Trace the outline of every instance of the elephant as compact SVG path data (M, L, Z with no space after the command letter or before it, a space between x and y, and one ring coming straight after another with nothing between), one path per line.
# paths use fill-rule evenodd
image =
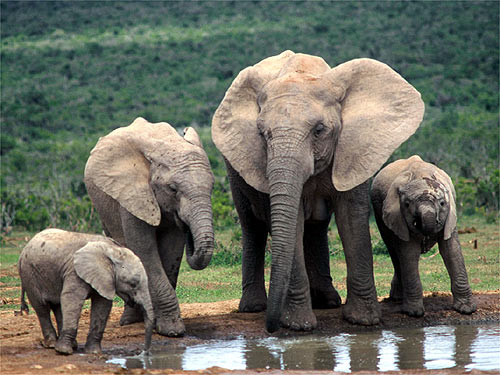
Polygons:
M456 228L457 218L454 187L451 179L444 171L414 155L407 159L400 159L388 165L379 172L373 180L370 194L376 220L382 238L389 252L394 268L394 274L391 284L389 300L402 302L402 311L410 316L419 317L424 315L422 284L420 280L418 266L420 255L427 252L437 243L451 280L451 288L453 296L453 308L461 314L471 314L477 309L472 299L472 294Z
M149 288L155 312L157 333L166 336L179 336L185 334L185 327L180 315L179 305L175 291L180 266L185 246L187 261L191 268L198 270L204 269L210 262L214 247L214 240L211 197L214 181L208 158L197 133L193 128L186 128L182 138L168 122L150 123L140 116L129 126L118 128L99 140L92 151L85 167L84 180L90 198L100 217L105 232L119 243L131 249L143 262L149 281ZM126 306L120 322L123 326L142 320L142 311Z
M85 353L101 353L101 341L112 306L113 299L116 294L128 304L137 304L145 312L145 353L149 352L154 325L154 314L148 287L148 279L144 268L139 258L130 250L115 243L112 239L97 235L72 232L51 228L38 233L26 244L19 257L18 268L22 286L21 301L21 311L29 311L24 297L26 293L38 317L43 336L43 347L54 348L58 353L70 355L78 346L76 340L79 319L84 301L91 298L91 316L90 327L85 346ZM58 337L51 321L50 310L55 314Z
M375 289L369 227L369 180L398 146L415 132L423 118L424 106L418 91L387 65L372 59L355 59L332 68L320 57L286 51L242 70L232 83L215 113L212 122L212 138L225 160L233 198L242 228L242 294L239 311L260 311L266 309L266 329L272 333L282 326L297 330L313 330L318 323L311 307L339 307L342 300L333 286L329 268L328 229L329 222L334 212L347 263L347 298L342 310L343 317L353 323L370 325L379 323L380 312ZM268 233L272 236L271 254L272 258L269 292L267 297L264 281L264 253Z

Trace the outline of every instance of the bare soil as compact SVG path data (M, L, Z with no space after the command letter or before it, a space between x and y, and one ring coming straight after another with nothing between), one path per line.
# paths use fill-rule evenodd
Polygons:
M103 355L87 355L82 353L89 325L90 311L84 309L80 323L78 336L79 348L75 355L67 356L58 355L53 349L44 349L40 343L42 337L36 314L17 315L11 310L0 313L0 351L1 357L0 374L101 374L105 373L118 374L205 374L242 373L246 374L267 373L276 374L284 372L277 370L261 370L231 371L215 367L201 371L124 369L117 365L106 364L106 360L117 355L133 355L141 352L144 338L143 324L139 323L124 327L119 325L122 308L114 307L107 326L102 345ZM500 323L500 295L498 291L473 295L479 309L472 315L462 315L452 310L452 298L450 294L436 293L425 295L424 302L426 313L423 318L411 318L398 312L400 307L390 302L381 302L383 314L381 323L373 327L354 326L343 320L341 316L341 309L323 310L316 310L318 324L317 333L333 335L343 332L353 333L368 330L408 327L419 327L444 324L467 324ZM269 335L264 328L265 313L250 314L237 312L238 299L213 303L182 304L181 310L188 334L181 338L167 338L155 334L153 338L153 348L158 345L166 345L171 339L186 345L208 339L229 339L242 336L246 338L262 338ZM404 372L414 374L459 374L454 370L438 371L416 370ZM333 372L315 371L288 371L292 374L324 374ZM282 329L274 336L288 336L301 334ZM473 371L468 374L485 373L480 371Z

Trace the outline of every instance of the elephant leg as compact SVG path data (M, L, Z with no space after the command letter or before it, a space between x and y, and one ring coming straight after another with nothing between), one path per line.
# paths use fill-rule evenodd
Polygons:
M453 308L461 314L470 314L476 311L476 305L472 300L472 292L469 283L464 260L456 229L449 240L440 239L439 244L439 250L449 274L451 282L451 288L453 296Z
M89 354L98 354L102 352L101 345L102 338L112 306L112 302L96 293L91 296L91 307L90 326L85 347L85 352Z
M57 335L51 320L50 313L50 306L47 304L39 300L37 297L26 291L30 302L37 315L40 325L42 331L43 339L42 343L43 347L48 348L54 348L57 340Z
M332 279L330 273L330 260L328 242L328 229L329 221L323 221L319 222L306 222L304 228L304 237L303 241L305 262L309 281L312 304L313 309L319 309L336 308L341 306L341 297L332 285Z
M121 207L120 212L124 234L127 245L141 260L148 276L149 289L156 319L156 331L160 334L166 336L179 336L185 334L185 327L180 316L180 309L175 291L169 281L162 264L158 249L156 237L156 229L148 224L137 218Z
M334 202L334 209L336 222L344 249L347 267L347 297L342 312L344 318L353 324L371 325L380 323L381 311L377 299L373 271L373 259L369 227L369 216L370 208L369 204L368 183L366 182L351 190L344 192L337 192Z
M228 163L226 163L235 207L239 217L242 231L242 295L239 305L239 312L257 312L266 310L267 306L267 297L265 287L264 274L265 252L268 233L268 229L267 224L263 221L258 219L252 210L252 205L250 200L239 187L247 185L244 181L232 168ZM248 186L248 192L257 195L252 199L257 200L263 199Z
M55 316L57 325L58 334L60 335L62 331L63 323L62 311L61 304L59 303L57 304L51 304L51 308ZM78 348L78 344L75 337L75 340L73 340L72 345L73 350L75 350Z
M280 321L280 325L293 330L310 331L317 327L317 320L312 308L310 289L304 257L303 244L304 222L302 205L298 216L297 231L297 237L295 249L295 253L290 280L288 288L288 293L283 308L283 312Z
M375 216L378 228L382 238L387 248L393 264L394 272L393 278L391 284L390 294L388 300L396 302L402 302L403 298L403 288L401 278L401 273L400 262L398 252L399 252L398 245L400 240L388 229L383 220L378 213L382 210L375 210Z
M406 314L413 317L420 317L424 315L423 294L418 268L420 255L420 244L413 242L401 242L399 248L399 255L401 274L401 280L403 288L403 302L402 311Z
M399 258L397 254L393 250L389 250L389 252L393 265L394 270L394 274L391 282L391 286L389 298L390 301L399 302L403 301L403 295L404 295L402 282L401 275L401 270Z
M267 228L265 224L254 217L247 217L242 219L240 215L240 220L242 224L242 296L240 300L239 307L239 312L257 312L266 310L267 304L267 299L265 287L264 274L265 252L267 237Z
M173 288L176 288L178 276L186 240L186 234L179 228L174 228L168 231L164 231L157 234L157 239L160 256L163 268Z
M79 320L84 302L90 291L90 287L75 275L74 277L68 277L64 282L60 300L63 321L62 324L62 329L55 346L56 351L61 354L73 354L73 347L75 346Z
M132 306L126 304L124 307L124 310L121 317L120 318L119 325L124 326L132 324L139 322L143 322L144 318L143 313L140 307L136 305Z

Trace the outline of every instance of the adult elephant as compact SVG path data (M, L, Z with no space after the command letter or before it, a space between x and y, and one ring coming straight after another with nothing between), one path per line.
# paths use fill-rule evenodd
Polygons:
M175 290L180 264L185 246L188 265L199 271L209 264L214 246L211 200L214 179L207 156L195 130L187 127L183 138L167 123L152 124L139 117L131 125L117 129L99 140L87 161L84 180L90 197L101 219L105 232L121 244L131 249L142 260L148 276L150 292L155 312L157 333L168 336L179 336L186 331L181 318ZM143 319L141 310L126 307L120 321L123 326Z
M243 267L243 291L239 311L257 311L267 308L266 327L269 332L276 331L280 325L297 330L311 330L317 325L312 306L339 306L341 301L331 282L328 254L327 231L330 218L334 212L344 249L347 265L347 298L343 311L344 318L351 322L368 325L378 323L380 315L374 284L371 245L369 230L369 191L368 180L383 164L397 147L416 131L423 117L424 106L419 93L389 66L371 59L351 60L332 69L319 57L285 51L277 56L270 57L240 72L226 93L213 118L212 135L214 142L225 158L234 201L242 225ZM268 301L264 284L264 251L268 232L272 235L272 264Z

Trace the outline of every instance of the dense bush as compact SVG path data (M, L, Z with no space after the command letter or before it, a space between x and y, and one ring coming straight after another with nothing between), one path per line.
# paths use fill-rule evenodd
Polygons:
M2 1L0 5L1 51L1 170L2 226L15 225L37 230L49 225L95 231L100 229L82 183L83 168L89 152L99 137L142 116L153 122L166 121L179 128L189 125L199 128L216 177L213 205L216 230L230 228L237 222L222 159L211 141L208 128L213 114L232 80L241 69L286 49L322 56L332 66L353 58L369 57L381 60L392 66L420 91L426 105L425 117L419 131L395 152L391 160L417 154L447 171L457 186L458 203L461 214L480 213L496 219L498 208L498 137L499 3L486 1L441 2L31 2Z

